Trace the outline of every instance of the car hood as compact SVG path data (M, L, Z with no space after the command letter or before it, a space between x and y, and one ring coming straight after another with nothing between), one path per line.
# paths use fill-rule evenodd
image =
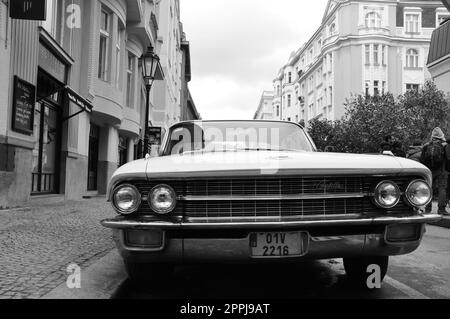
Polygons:
M148 178L173 178L237 176L283 174L288 175L292 174L303 175L371 174L419 173L425 176L429 173L427 168L419 163L405 159L382 155L365 155L330 153L289 152L248 151L243 152L199 153L162 157L149 159L145 171ZM135 172L144 168L130 166L130 170Z

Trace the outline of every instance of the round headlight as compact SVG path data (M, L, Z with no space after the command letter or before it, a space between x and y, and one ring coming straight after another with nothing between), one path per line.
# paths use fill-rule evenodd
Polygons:
M131 214L137 211L141 203L141 196L138 190L135 186L131 185L121 185L114 190L113 197L113 205L116 210L121 214L128 215L126 214Z
M420 207L428 205L432 199L432 191L429 185L425 181L419 180L415 180L409 184L405 196L409 204L413 206Z
M389 209L395 207L399 203L401 195L400 191L398 187L394 182L388 181L384 181L379 183L375 189L375 201L378 206L385 209Z
M149 196L148 200L150 206L154 212L162 215L171 213L175 209L177 202L175 191L168 185L158 185L151 190Z

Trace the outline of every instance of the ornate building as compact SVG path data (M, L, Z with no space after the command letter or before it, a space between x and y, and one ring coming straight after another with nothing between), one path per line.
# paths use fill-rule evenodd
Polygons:
M410 89L418 89L430 76L426 64L432 31L450 14L440 1L424 0L329 0L320 26L311 38L299 49L291 54L288 61L280 70L273 83L275 94L273 101L273 115L275 119L307 123L314 118L339 119L345 114L345 100L353 94L368 94L373 95L390 92L397 96Z

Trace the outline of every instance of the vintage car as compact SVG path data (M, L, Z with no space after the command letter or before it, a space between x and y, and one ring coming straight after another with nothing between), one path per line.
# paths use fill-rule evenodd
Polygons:
M127 164L117 170L111 180L108 197L117 213L116 217L102 221L103 226L113 229L115 241L131 279L137 279L153 275L161 276L169 274L175 265L194 263L253 263L298 262L307 259L343 258L346 272L350 279L364 280L369 266L378 265L384 279L388 266L389 256L411 253L419 247L425 230L425 224L438 221L441 216L425 212L424 208L432 199L430 171L420 163L387 155L362 155L318 152L314 143L304 128L294 123L269 121L193 121L176 124L168 130L158 157L150 157Z

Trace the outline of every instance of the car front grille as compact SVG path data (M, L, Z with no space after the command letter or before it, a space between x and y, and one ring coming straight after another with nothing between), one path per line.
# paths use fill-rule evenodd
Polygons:
M353 215L367 213L376 213L381 211L371 201L371 193L374 187L382 180L388 179L397 183L402 191L406 189L408 182L421 177L391 177L356 176L352 177L297 177L213 179L199 179L141 182L134 183L145 198L154 186L161 184L166 184L172 187L180 198L176 209L175 214L191 219L204 219L211 220L223 218L233 219L244 218L299 218ZM401 212L410 209L407 205L401 203L389 212ZM139 210L143 213L151 213L151 209L145 200ZM340 197L347 194L345 198Z

